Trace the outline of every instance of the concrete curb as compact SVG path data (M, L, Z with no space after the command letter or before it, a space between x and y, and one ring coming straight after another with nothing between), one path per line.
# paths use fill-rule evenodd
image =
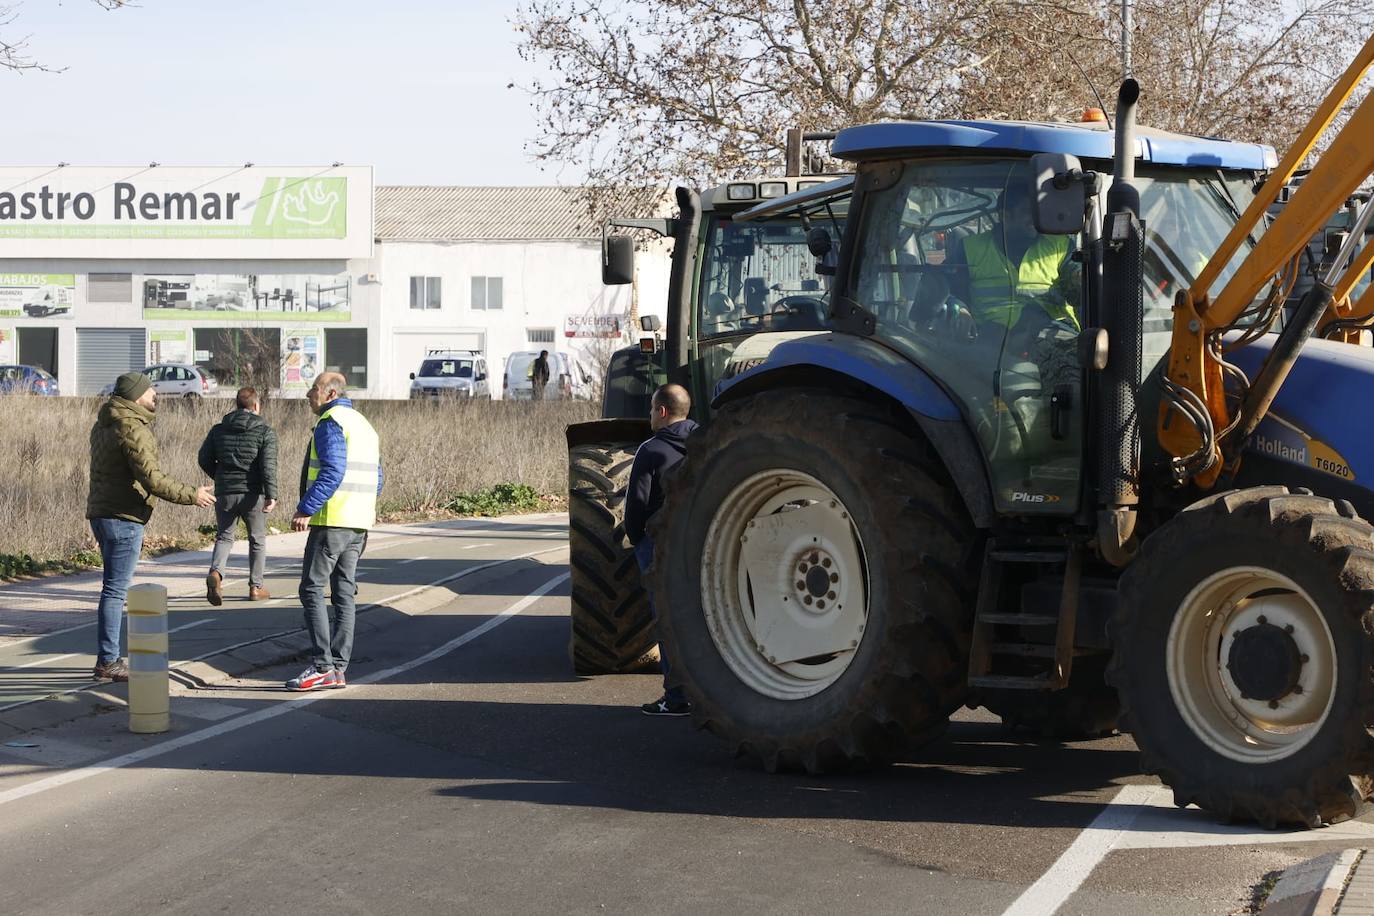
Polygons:
M1331 853L1299 863L1286 869L1268 898L1261 912L1266 916L1331 916L1335 911L1348 881L1366 851L1356 848Z

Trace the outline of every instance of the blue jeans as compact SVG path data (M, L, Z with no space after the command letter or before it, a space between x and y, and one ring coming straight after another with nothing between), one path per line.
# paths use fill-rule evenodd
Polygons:
M654 541L647 533L642 540L634 546L634 551L644 584L651 614L657 624L658 617L654 603L652 591L649 587L648 577L654 561ZM659 633L659 644L660 664L663 676L665 698L670 702L676 703L685 702L686 698L679 686L669 684L670 666L663 645L662 633Z
M108 518L90 519L91 528L100 549L103 569L102 586L98 607L97 664L107 665L121 658L120 643L125 600L140 556L144 533L144 525L127 520Z
M304 610L305 627L312 643L311 659L317 671L345 671L350 661L355 627L357 582L356 568L368 540L366 531L328 526L312 526L309 530L302 566L302 574L298 594ZM330 602L326 604L324 593L326 584L330 587Z

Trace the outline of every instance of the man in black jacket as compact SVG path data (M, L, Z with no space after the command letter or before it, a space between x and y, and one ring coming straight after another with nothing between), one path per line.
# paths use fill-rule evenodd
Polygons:
M277 438L275 432L259 415L259 400L255 388L245 387L237 392L235 409L210 431L199 451L198 462L203 471L215 479L217 533L210 569L206 579L207 601L218 607L223 601L222 571L228 562L239 520L244 520L249 536L249 601L269 600L270 596L264 585L266 518L277 506Z
M636 559L647 584L654 558L653 538L645 531L648 520L664 503L663 475L680 463L685 454L687 437L698 427L695 422L687 418L691 407L690 395L682 385L668 384L658 388L651 398L650 423L655 435L639 447L632 466L625 503L624 526L628 540L634 546ZM660 637L660 657L664 680L664 696L658 700L641 706L641 712L651 716L686 716L692 708L678 686L670 684L670 671ZM657 617L651 597L649 610Z

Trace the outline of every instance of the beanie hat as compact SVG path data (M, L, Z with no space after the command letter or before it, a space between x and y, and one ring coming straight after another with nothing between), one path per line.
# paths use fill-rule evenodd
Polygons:
M119 376L114 387L114 394L126 400L135 401L152 386L148 377L140 371L130 371Z

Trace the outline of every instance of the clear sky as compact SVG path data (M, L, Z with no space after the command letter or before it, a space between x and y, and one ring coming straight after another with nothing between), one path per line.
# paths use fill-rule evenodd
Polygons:
M517 55L511 0L137 0L138 6L107 13L89 0L0 0L0 5L15 5L19 19L2 32L7 39L28 34L30 55L50 66L67 68L62 73L0 73L0 97L6 128L0 164L29 165L67 161L74 165L143 164L152 161L173 165L348 163L374 165L378 184L552 184L576 182L579 172L534 164L522 149L538 127L527 94L506 84L524 82L532 71Z

